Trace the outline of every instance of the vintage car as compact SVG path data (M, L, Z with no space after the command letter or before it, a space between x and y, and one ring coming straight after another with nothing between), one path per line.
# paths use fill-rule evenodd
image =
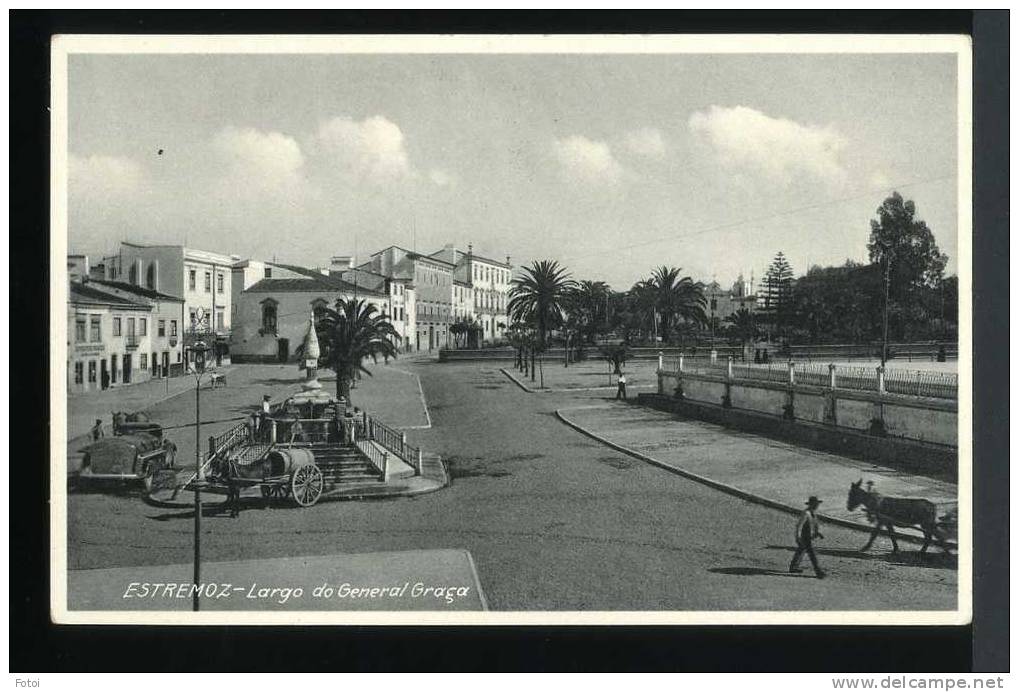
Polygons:
M174 468L176 448L173 443L151 434L141 433L132 433L101 439L85 449L79 476L79 480L106 480L141 481L147 490L151 489L153 477L159 471Z

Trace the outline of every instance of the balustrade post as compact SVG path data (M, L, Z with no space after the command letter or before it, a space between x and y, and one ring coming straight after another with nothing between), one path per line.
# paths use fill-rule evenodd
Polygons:
M662 350L658 350L658 370L660 373L663 369L663 355L664 355Z
M791 359L788 363L788 383L791 385L795 384L795 364Z
M417 467L416 471L417 475L421 475L423 472L423 454L421 449L419 448L417 452Z
M678 372L682 373L683 371L684 373L684 357L682 353L680 353L678 360Z
M885 394L885 368L880 365L876 367L877 377L877 390L879 394Z
M836 389L836 366L833 362L828 365L829 373L829 388L833 390Z
M730 354L727 359L727 363L726 376L727 380L731 382L733 379L733 358Z
M271 421L270 434L270 441L274 446L277 442L277 423L274 419Z
M383 451L382 456L383 478L384 483L389 481L389 454L387 451Z

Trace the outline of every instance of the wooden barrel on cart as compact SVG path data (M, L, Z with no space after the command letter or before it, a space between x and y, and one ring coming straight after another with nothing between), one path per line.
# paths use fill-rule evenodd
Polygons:
M289 448L287 449L275 449L268 454L265 461L268 465L267 476L274 479L278 479L281 484L285 483L289 494L299 506L304 507L314 505L322 494L324 483L323 476L311 451L304 448Z

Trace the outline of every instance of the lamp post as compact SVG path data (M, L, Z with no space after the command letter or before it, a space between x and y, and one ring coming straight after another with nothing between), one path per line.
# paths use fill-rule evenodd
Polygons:
M892 255L893 254L889 244L880 244L885 262L885 275L884 279L885 287L885 295L883 317L883 329L881 359L881 367L884 368L887 359L888 343L889 303L890 297L890 270Z
M203 341L197 341L188 348L191 352L191 372L195 376L196 390L195 454L196 464L196 476L193 482L195 501L194 530L193 611L199 611L200 585L201 581L200 572L201 530L202 506L201 491L206 481L201 449L200 396L202 378L205 373L207 355L210 349Z

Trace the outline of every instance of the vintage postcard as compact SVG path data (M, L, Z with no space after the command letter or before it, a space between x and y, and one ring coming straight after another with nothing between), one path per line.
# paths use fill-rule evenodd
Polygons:
M212 624L962 624L971 613L971 63L968 37L943 35L365 36L69 36L56 36L52 49L52 618L59 623Z

